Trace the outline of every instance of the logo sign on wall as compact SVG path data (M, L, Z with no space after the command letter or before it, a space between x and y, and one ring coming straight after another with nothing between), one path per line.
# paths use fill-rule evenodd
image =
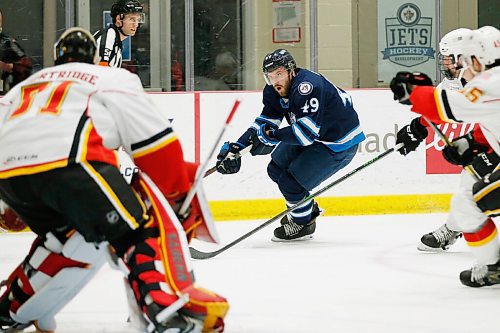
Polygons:
M463 168L449 163L443 158L442 153L444 146L444 144L438 135L429 128L429 134L425 141L426 145L426 174L457 174L461 172ZM438 125L438 126L446 137L447 137L451 140L464 135L473 129L474 124L454 124L446 123Z
M378 76L379 82L390 82L395 73L402 70L411 71L419 71L425 73L435 80L436 70L436 64L434 43L436 45L435 32L435 6L434 1L423 0L408 2L397 0L378 0L378 41L379 57L378 61L379 69Z

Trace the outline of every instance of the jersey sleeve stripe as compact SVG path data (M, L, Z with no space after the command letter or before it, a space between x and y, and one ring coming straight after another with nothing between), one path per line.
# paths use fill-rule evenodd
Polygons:
M316 137L319 136L320 126L317 125L311 118L307 117L302 117L304 118L300 118L297 122L298 123L308 129L308 130L316 135Z
M140 149L144 147L148 146L153 143L164 137L168 136L169 134L173 133L173 128L169 127L164 130L145 140L132 144L131 147L132 151Z
M282 120L280 119L271 118L261 115L256 118L255 123L259 124L266 123L274 127L278 128L281 124Z
M307 137L297 123L296 123L292 125L292 130L297 139L302 146L307 146L312 144L314 142L308 136Z
M132 155L134 159L137 158L147 155L164 147L177 140L177 136L172 132L167 135L161 138L161 139L139 149L132 149Z
M457 122L451 111L446 93L446 90L442 89L444 90L435 89L434 94L435 101L439 116L440 119L446 122Z

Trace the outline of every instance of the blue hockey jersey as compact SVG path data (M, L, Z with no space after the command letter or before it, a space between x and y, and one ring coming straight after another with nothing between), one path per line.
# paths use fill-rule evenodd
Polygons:
M276 129L275 134L277 139L287 144L307 146L318 142L324 144L335 152L343 151L361 142L366 138L360 126L359 120L350 95L340 88L336 86L320 74L304 69L297 69L297 76L293 79L288 98L283 98L268 84L263 91L263 102L264 106L261 114L257 117L252 125L237 141L243 146L248 146L251 134L262 124L267 124ZM284 117L290 126L279 128Z

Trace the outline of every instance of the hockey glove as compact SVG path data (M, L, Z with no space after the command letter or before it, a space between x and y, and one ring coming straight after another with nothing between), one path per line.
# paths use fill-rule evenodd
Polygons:
M402 156L406 156L411 152L416 150L419 145L428 135L428 131L426 127L420 123L421 117L412 120L410 124L403 127L397 134L396 144L402 143L405 145L398 150Z
M391 80L390 84L390 88L394 95L394 100L398 100L401 104L411 105L411 102L409 98L414 86L416 85L421 86L432 86L433 84L432 79L423 73L416 72L412 73L403 71L397 73L395 77Z
M493 151L487 153L483 152L479 153L472 161L471 167L479 177L484 178L490 175L500 163L500 157Z
M241 157L239 152L244 148L240 143L236 142L232 143L228 142L225 142L222 147L217 157L217 164L216 162L217 171L222 174L232 174L236 173L240 170L241 164Z
M473 137L473 132L471 131L465 135L457 138L452 141L452 146L445 146L442 152L444 157L449 163L463 166L470 165L474 159L479 153L486 152L488 148L476 142Z
M253 156L270 154L274 149L280 142L275 135L276 130L268 125L266 124L262 124L255 133L251 135L252 147L250 152Z
M474 200L479 208L487 215L494 217L500 215L500 168L487 177L477 182L473 185L473 196Z

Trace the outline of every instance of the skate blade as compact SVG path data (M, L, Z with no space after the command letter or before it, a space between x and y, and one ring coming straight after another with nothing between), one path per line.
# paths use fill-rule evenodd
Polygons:
M430 253L436 253L447 252L449 248L449 247L444 248L446 249L440 248L436 248L430 247L422 243L420 243L419 245L418 243L417 249L418 251Z
M287 242L305 241L310 240L314 238L314 236L312 235L307 235L305 236L293 239L289 239L291 240L276 238L274 235L271 239L271 241L276 242L282 242L289 243Z

